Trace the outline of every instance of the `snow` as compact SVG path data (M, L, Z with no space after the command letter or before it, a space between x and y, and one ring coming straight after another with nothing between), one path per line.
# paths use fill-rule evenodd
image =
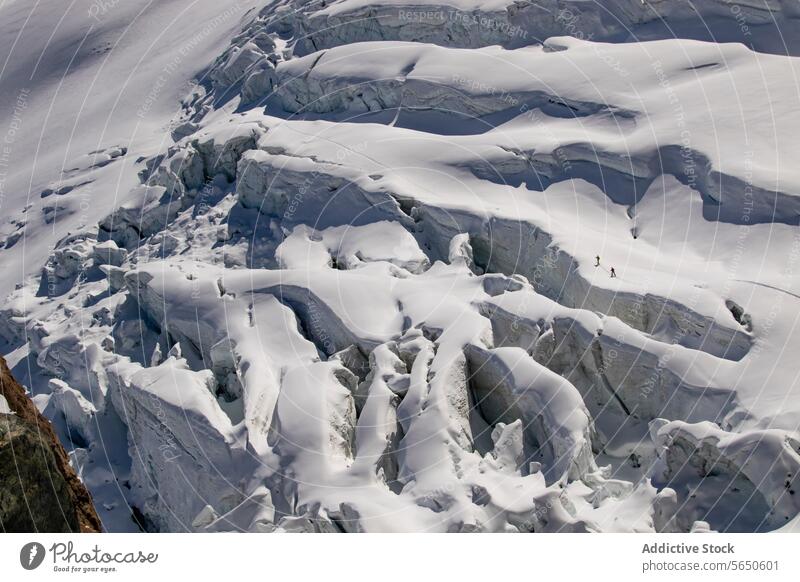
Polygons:
M118 205L130 199L129 193L137 181L137 157L157 153L171 143L164 128L181 108L178 101L184 97L188 81L222 50L241 25L241 19L259 3L239 3L229 0L210 5L184 0L166 3L125 2L108 5L88 0L66 4L48 0L32 7L21 3L5 3L1 8L3 62L0 87L0 114L6 121L1 130L6 138L11 138L8 166L4 171L2 209L7 218L18 217L25 223L23 239L2 254L4 277L0 293L7 294L22 277L43 263L53 244L68 233L92 227ZM54 195L40 199L40 193L54 184L84 184L64 197ZM57 198L62 207L51 224L43 224L39 214ZM127 153L104 165L112 148L127 148ZM11 134L14 120L19 127Z
M276 252L276 260L286 269L328 266L333 259L345 269L352 269L363 263L386 261L414 273L423 272L429 265L428 258L419 247L413 236L399 224L392 222L381 221L362 226L348 226L332 227L319 232L312 231L300 225L281 243Z
M5 398L6 397L0 396L0 414L9 414L12 412L11 411Z
M319 5L310 2L300 6L296 12L276 12L280 18L290 18L303 33L297 48L304 53L355 42L385 40L407 40L467 48L475 48L497 44L510 47L524 46L566 34L577 38L601 41L630 42L668 38L684 38L716 42L740 42L758 51L782 54L797 54L800 40L796 33L796 20L800 14L795 4L784 1L730 3L724 0L705 0L688 3L669 0L607 0L600 2L581 0L546 0L528 4L498 0L416 0L411 3L394 0L375 2L368 0L345 0Z
M698 36L694 9L723 40L745 40L727 2L607 2L544 3L523 7L501 0L402 3L380 0L205 4L180 1L163 4L129 3L99 12L89 1L67 10L48 2L33 10L14 3L0 6L8 59L0 74L1 109L17 124L3 187L0 332L10 363L65 442L110 531L142 529L165 531L763 531L797 527L800 470L797 239L800 175L793 158L800 121L796 108L798 64L793 36L777 51L768 19L790 26L799 15L784 3L741 5L751 27L747 46Z

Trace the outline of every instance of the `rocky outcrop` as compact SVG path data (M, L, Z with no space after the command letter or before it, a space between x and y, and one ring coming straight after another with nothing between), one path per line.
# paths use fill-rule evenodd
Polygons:
M0 391L11 414L0 414L0 527L7 532L101 532L101 524L90 495L70 465L69 457L57 438L50 423L38 412L20 384L14 379L4 359L0 356Z

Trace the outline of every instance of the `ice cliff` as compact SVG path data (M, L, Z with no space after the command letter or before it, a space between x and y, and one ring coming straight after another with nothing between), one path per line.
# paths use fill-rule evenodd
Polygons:
M798 63L792 34L780 48L769 31L776 25L796 26L800 13L792 2L674 2L670 0L583 2L341 0L334 2L263 2L223 25L230 34L200 52L192 86L145 143L104 148L75 161L61 181L37 195L43 221L65 231L2 303L0 335L36 394L36 401L70 447L72 462L97 499L106 528L169 531L440 531L445 532L690 531L699 520L725 531L775 530L792 524L800 511L800 419L796 322L800 174L793 159L800 120L796 107ZM68 202L97 189L116 200L80 222L70 217ZM13 258L20 243L15 222L2 251Z

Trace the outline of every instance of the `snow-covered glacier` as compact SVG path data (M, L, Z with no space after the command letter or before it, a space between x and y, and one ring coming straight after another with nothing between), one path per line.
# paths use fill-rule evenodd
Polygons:
M0 151L1 352L65 444L107 531L392 532L591 532L788 531L800 528L800 266L800 166L796 163L800 116L800 7L791 0L543 0L239 0L114 3L82 0L67 7L52 1L0 5L6 63L0 71L0 104L6 148Z

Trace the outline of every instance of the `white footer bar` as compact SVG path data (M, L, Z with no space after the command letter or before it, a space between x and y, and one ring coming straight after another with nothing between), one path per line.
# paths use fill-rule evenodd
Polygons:
M377 534L373 535L289 534L124 534L62 535L0 534L0 570L3 580L62 580L67 579L142 580L145 576L164 581L170 574L184 579L232 581L256 578L266 580L291 580L407 582L449 580L485 582L502 578L541 580L557 575L559 580L577 580L584 576L601 576L600 580L765 580L800 580L800 538L795 534L695 534L691 535L605 534L532 534L526 535L482 534Z

